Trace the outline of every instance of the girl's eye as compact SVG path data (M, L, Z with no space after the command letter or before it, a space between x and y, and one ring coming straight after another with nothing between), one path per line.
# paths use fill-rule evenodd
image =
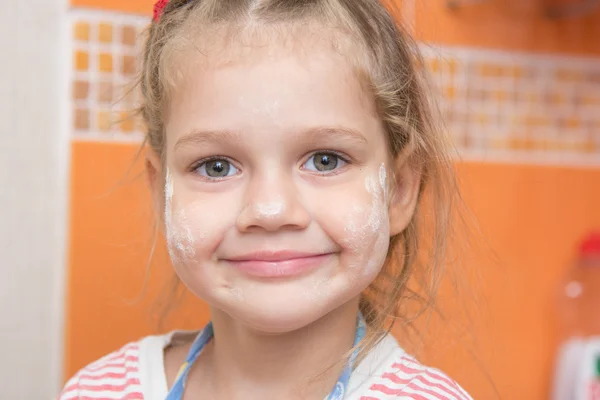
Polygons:
M214 159L212 160L206 161L199 165L196 169L197 173L203 176L211 178L223 178L235 175L237 174L238 170L232 163L225 159Z
M303 168L304 168L310 171L325 172L329 172L334 170L346 164L346 161L339 156L334 153L320 152L322 153L316 153L311 156L304 165Z

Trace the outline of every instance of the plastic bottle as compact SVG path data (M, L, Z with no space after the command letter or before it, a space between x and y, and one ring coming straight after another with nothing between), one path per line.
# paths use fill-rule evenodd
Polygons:
M557 352L552 400L600 400L600 231L588 236L581 244L579 250L579 256L574 266L570 269L562 286L559 298L558 310L561 323L561 334L562 342Z

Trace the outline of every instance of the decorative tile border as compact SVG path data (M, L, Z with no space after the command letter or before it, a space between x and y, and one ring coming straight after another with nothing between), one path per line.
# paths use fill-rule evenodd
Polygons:
M454 137L457 145L466 158L487 158L493 160L507 161L510 155L517 161L569 162L600 164L600 59L536 55L472 49L438 48L421 45L436 88L441 94L440 108L446 125Z
M565 56L546 56L474 49L442 48L422 44L421 47L436 90L440 95L440 107L445 125L453 136L464 159L509 162L600 165L600 59L581 59ZM138 63L136 57L140 51L140 34L149 22L148 18L131 15L74 9L71 13L73 61L72 72L73 139L78 140L140 142L143 137L143 127L140 121L129 117L138 100L135 93L126 93L135 75Z
M137 92L129 90L137 72L139 54L141 49L141 36L150 19L131 15L80 10L71 12L71 23L73 60L72 67L72 120L73 138L81 140L122 141L141 141L143 137L143 128L138 119L130 117L138 102Z

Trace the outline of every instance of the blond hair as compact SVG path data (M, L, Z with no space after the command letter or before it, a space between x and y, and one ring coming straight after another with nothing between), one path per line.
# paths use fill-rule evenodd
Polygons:
M377 0L171 0L159 20L151 23L143 55L143 62L139 83L143 97L140 112L147 126L146 144L164 160L165 140L164 111L174 73L169 62L175 48L181 44L181 39L193 28L250 22L267 24L315 21L323 26L340 30L357 39L368 64L365 79L388 137L389 151L395 160L400 158L422 172L419 192L420 200L412 219L404 231L391 238L386 260L380 274L361 296L360 308L367 321L369 334L362 347L363 354L375 345L391 328L396 320L408 325L413 318L406 313L406 304L419 300L423 310L432 305L444 259L452 206L456 188L448 140L439 127L424 76L425 71L418 47L408 34L397 24L389 10ZM413 290L408 282L416 276L423 277L419 290ZM426 229L426 235L420 234L420 230ZM431 242L423 244L425 238Z

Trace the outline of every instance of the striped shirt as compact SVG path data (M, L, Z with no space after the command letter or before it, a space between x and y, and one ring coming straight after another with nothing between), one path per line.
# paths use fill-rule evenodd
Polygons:
M177 332L162 336L152 336L127 345L118 351L106 356L84 368L68 381L58 400L164 400L168 392L166 376L164 369L164 349L172 343L191 335L196 336L197 333ZM352 374L345 399L350 400L377 400L400 399L423 400L473 400L470 396L454 381L439 370L423 366L414 358L406 354L390 334L361 361Z

